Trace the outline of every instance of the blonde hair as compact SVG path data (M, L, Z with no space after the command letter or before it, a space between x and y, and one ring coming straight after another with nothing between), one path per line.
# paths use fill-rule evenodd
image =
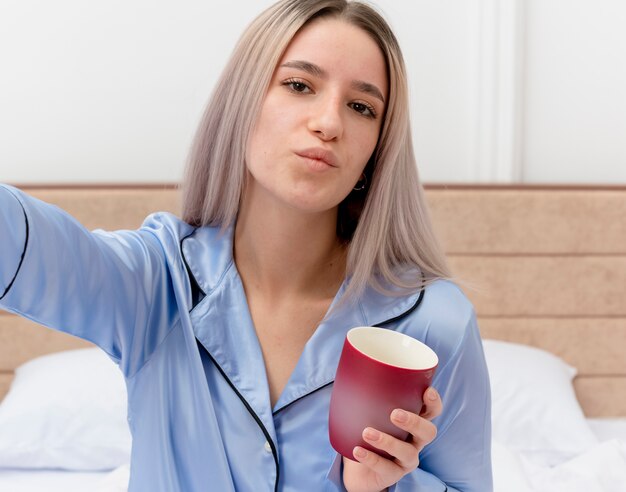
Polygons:
M344 298L357 298L369 284L383 293L398 294L422 289L436 279L451 277L445 257L434 232L417 171L410 128L407 79L403 58L395 36L386 22L372 7L356 1L336 0L282 0L261 13L243 33L211 96L193 141L182 186L183 220L197 227L208 225L227 227L235 222L246 177L245 150L276 66L293 37L303 26L320 17L335 17L361 28L376 41L386 60L389 82L389 99L378 143L365 171L369 185L366 191L353 191L339 206L337 235L348 244L347 273L351 278Z

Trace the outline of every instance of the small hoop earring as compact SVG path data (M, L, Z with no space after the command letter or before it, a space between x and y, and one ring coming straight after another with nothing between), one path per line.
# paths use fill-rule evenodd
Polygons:
M357 183L357 184L358 185L353 188L354 191L361 191L365 189L367 185L367 176L363 172L361 176L361 177Z

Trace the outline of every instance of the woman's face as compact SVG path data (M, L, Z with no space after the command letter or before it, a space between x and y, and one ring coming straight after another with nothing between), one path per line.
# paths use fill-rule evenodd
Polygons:
M385 61L381 51L373 39L364 31L357 27L337 19L319 19L306 26L294 37L276 68L246 151L246 161L250 176L248 192L262 193L291 207L308 212L320 212L333 209L352 191L376 146L386 105L388 87Z

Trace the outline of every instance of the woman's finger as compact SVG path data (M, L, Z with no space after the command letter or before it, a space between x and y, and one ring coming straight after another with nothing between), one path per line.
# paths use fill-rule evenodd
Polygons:
M419 451L413 443L400 440L390 435L369 427L363 431L363 437L366 442L376 448L386 452L395 458L395 463L403 469L403 473L414 470L419 464Z
M420 413L420 416L428 420L431 420L441 414L443 409L443 404L439 395L439 394L434 387L429 387L424 393L423 397L423 401L424 405Z
M434 440L437 434L437 427L429 420L414 413L405 411L401 409L395 409L391 415L391 420L394 425L410 433L413 438L413 442L419 452L428 444Z
M382 483L396 483L406 472L398 464L375 453L359 446L358 446L353 449L353 455L356 460L369 468L379 476Z

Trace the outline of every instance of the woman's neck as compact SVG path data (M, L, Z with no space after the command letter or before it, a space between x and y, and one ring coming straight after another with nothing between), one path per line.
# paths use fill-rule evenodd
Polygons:
M338 239L336 233L337 209L316 213L306 213L286 206L260 194L255 194L252 198L248 195L243 198L234 232L234 256L237 267L247 289L252 289L271 299L278 299L298 297L333 298L345 275L346 248Z

